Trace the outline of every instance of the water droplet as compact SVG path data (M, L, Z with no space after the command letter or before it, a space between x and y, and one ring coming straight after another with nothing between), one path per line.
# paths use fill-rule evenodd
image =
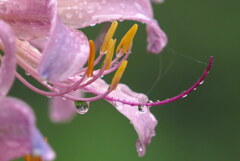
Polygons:
M84 114L88 112L89 108L89 103L87 102L80 101L76 101L75 103L76 111L80 114Z
M28 76L32 75L30 73L26 72L24 73Z
M196 88L193 89L194 91L198 89Z
M63 98L61 99L65 101L67 99L65 97L61 97Z
M145 149L140 140L138 139L136 144L136 148L139 156L143 156L145 153Z
M187 94L182 97L183 98L184 98L188 96Z
M204 82L205 81L202 81L198 84L202 85Z
M47 96L47 98L52 98L52 96Z
M144 106L140 105L138 107L138 111L141 112L145 112L145 110Z

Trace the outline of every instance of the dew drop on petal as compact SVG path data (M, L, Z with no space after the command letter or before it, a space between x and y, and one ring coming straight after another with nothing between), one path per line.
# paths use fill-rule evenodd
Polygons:
M183 98L184 98L188 96L187 94L182 97Z
M75 103L76 111L80 114L84 114L88 112L89 110L89 103L88 102L80 101L76 101Z
M138 153L138 154L140 157L144 155L145 153L145 149L142 144L140 140L138 138L136 145L136 149Z

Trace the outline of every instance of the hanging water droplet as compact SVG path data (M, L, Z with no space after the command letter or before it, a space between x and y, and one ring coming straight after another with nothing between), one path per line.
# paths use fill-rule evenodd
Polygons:
M104 78L104 75L102 75L101 78Z
M26 72L24 73L28 76L32 75L30 73Z
M94 23L89 25L92 27L96 25L95 23Z
M141 112L145 112L144 106L140 105L138 107L138 111Z
M80 101L76 101L75 103L76 111L80 114L84 114L88 112L89 108L89 103L87 102Z
M140 157L144 155L145 153L145 149L140 140L138 138L136 145L136 149L138 153L138 154Z
M202 85L204 82L205 81L202 81L198 84Z
M183 98L184 98L188 96L187 94L182 97Z
M194 91L198 89L196 88L193 89Z
M140 104L138 107L138 111L143 112L142 106Z

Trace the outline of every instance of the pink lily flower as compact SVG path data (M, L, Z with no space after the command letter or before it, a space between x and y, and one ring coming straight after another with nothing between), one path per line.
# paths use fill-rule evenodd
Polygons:
M40 156L45 160L52 160L55 158L55 154L48 144L44 140L41 134L35 125L35 118L33 113L31 109L28 105L21 101L17 99L10 97L6 96L14 80L15 70L16 66L15 59L15 48L14 35L10 27L4 22L0 20L0 42L4 49L5 57L1 58L0 79L0 135L0 161L8 161L29 154Z
M212 62L212 58L210 58L209 65L199 80L189 89L177 96L164 101L149 102L148 97L143 94L134 92L127 86L119 83L128 63L127 59L130 54L133 44L133 40L138 28L136 24L130 29L118 44L113 37L118 25L117 20L132 20L146 23L148 50L153 53L160 53L167 44L167 38L165 34L161 29L153 16L150 0L124 0L120 1L116 0L67 0L6 0L0 2L0 18L5 26L10 26L16 36L12 34L5 35L6 39L10 39L9 45L4 44L4 40L0 43L0 47L5 50L5 54L1 61L0 87L5 87L1 91L4 97L12 84L14 75L25 85L35 92L45 96L52 97L51 104L51 119L56 122L69 120L76 112L83 114L88 111L90 102L100 99L104 99L113 105L116 109L130 120L138 134L139 138L136 143L138 156L143 156L146 152L147 145L151 142L151 138L155 135L155 129L157 121L150 111L150 107L160 105L174 101L183 97L191 92L204 80L210 69ZM87 38L82 32L77 29L109 21L113 22L102 42L98 57L95 60L96 52L95 43ZM49 91L42 90L35 87L22 76L15 71L15 52L17 64ZM110 86L100 77L116 71ZM94 97L87 98L83 96L83 92L95 94ZM100 63L102 59L104 59L101 68L96 70L96 65ZM8 50L13 50L17 51L8 55ZM0 29L0 34L9 33ZM151 0L154 2L163 2L160 0ZM10 46L16 43L16 46ZM42 158L45 159L43 154Z

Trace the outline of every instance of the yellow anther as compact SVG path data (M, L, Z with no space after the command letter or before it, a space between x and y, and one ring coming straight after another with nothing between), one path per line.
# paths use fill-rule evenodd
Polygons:
M111 88L116 89L117 86L120 81L121 78L123 74L128 63L128 61L126 60L122 62L122 63L116 72L112 80L111 84Z
M108 45L114 34L117 28L118 24L117 20L116 22L115 20L111 25L106 35L102 45L101 50L102 52L106 52L107 48L108 50Z
M116 50L116 54L117 53L121 50L122 53L124 53L128 52L132 44L132 42L138 29L138 25L136 24L134 24L125 35L122 39L118 46Z
M32 157L29 155L25 155L24 157L25 161L32 161Z
M107 64L105 68L105 70L109 69L110 68L113 56L113 54L116 42L116 38L115 40L111 39L109 42L106 55L104 62L104 65L106 63Z
M87 73L87 77L91 77L93 74L94 67L95 53L96 51L94 42L91 40L89 40L90 50L90 52L88 60L88 65L86 75Z
M42 161L41 157L37 156L25 155L24 157L25 161Z

